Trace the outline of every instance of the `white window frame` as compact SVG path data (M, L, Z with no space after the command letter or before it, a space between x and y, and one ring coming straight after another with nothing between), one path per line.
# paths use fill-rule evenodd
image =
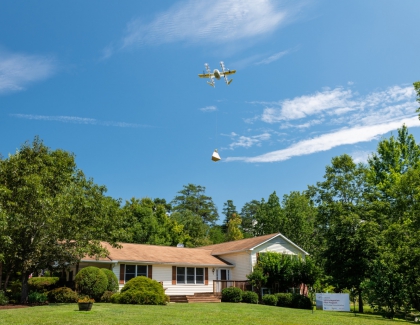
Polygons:
M204 285L205 283L205 268L199 267L177 267L176 270L176 278L177 284L194 285ZM187 282L189 281L188 277L194 276L194 282ZM203 270L201 275L197 274L197 269ZM184 269L184 270L183 274L178 274L179 269ZM183 275L184 279L183 281L179 281L179 276L180 276ZM192 270L194 270L194 275L190 274L187 273ZM197 281L201 276L202 280Z

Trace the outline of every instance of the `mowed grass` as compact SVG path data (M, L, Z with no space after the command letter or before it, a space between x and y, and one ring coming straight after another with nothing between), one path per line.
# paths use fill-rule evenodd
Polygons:
M95 303L91 311L87 312L79 311L77 304L53 304L42 306L14 309L0 309L0 323L9 325L16 324L58 324L63 325L67 324L78 325L94 324L100 325L169 324L177 325L218 324L223 325L232 324L239 325L244 324L248 325L299 324L318 325L335 324L342 325L353 324L370 325L396 323L409 323L401 320L389 320L373 315L363 315L344 312L330 312L302 310L260 305L225 303L172 304L164 306L124 305Z

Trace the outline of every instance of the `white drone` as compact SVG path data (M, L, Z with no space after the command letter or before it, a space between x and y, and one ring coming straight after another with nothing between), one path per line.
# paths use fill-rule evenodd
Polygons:
M218 80L220 80L222 76L225 80L225 82L228 86L233 80L233 79L228 80L227 75L233 74L236 73L236 70L231 70L227 69L226 71L223 61L220 62L221 69L222 71L217 70L219 69L214 69L213 74L211 71L209 65L205 62L205 66L207 73L197 75L201 78L208 78L211 80L206 82L210 85L210 86L215 87L214 77Z

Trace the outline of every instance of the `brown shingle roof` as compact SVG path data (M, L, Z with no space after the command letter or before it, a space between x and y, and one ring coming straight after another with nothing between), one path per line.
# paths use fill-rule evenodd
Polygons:
M277 236L283 236L279 233L272 234L261 236L250 238L239 240L223 243L200 247L200 249L206 249L211 250L213 255L217 255L229 253L249 250L264 243L265 242Z
M208 249L194 248L183 248L168 246L145 245L141 244L121 243L123 249L114 248L109 244L105 242L100 243L109 251L108 258L100 258L99 261L139 262L154 264L166 264L187 265L220 266L227 266L231 264L217 257L212 255ZM81 260L84 261L97 260L94 258L86 257Z

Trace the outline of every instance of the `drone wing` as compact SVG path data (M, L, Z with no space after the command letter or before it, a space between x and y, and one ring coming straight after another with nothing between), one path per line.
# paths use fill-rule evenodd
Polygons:
M228 75L236 73L236 70L226 70L228 71L224 71L223 73L225 76Z
M197 75L201 78L210 78L215 76L211 73L206 73L208 74L199 74Z

